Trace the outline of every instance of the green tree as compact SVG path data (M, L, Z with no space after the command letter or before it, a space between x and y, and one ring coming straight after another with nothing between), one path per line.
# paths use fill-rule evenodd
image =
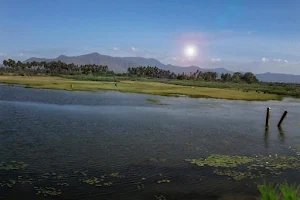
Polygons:
M3 60L3 64L6 68L8 65L8 61L7 60Z
M258 80L254 74L250 72L248 72L244 74L242 78L242 80L250 84L253 83L257 83L258 81Z
M239 72L235 72L232 77L232 81L236 83L237 83L242 79L243 75L243 74Z
M221 80L225 82L229 82L232 81L232 75L228 73L224 74L222 72L221 76Z

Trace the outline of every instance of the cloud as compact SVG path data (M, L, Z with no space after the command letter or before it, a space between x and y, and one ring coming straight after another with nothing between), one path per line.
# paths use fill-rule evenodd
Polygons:
M282 62L282 60L280 59L275 59L272 61L277 62Z
M113 47L114 52L115 51L119 51L121 49L117 47Z
M288 60L276 59L272 60L275 62L282 63L280 62L288 63Z
M221 62L221 59L219 58L212 58L211 61L214 62Z
M262 63L263 61L264 63L269 61L269 59L268 59L264 57L264 58L261 59Z
M130 49L135 52L135 51L139 50L137 48L133 47Z
M24 54L22 53L20 53L19 56L24 56Z
M4 56L4 53L0 53L0 56Z

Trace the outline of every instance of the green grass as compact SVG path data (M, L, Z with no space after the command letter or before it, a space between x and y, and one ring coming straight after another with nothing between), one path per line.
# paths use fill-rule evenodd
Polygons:
M280 193L279 195L277 188L278 190L278 186L277 184L269 183L265 183L262 185L258 185L258 189L261 195L261 200L280 200Z
M279 185L280 184L269 183L265 183L261 185L258 185L258 189L261 195L261 196L260 200L300 200L300 197L299 192L300 186L295 185L297 184L290 185L287 183Z
M193 86L177 85L173 83L163 83L153 79L138 79L137 81L127 80L122 80L123 77L115 78L117 77L93 77L98 81L84 80L83 76L81 81L76 79L79 77L74 77L75 79L59 77L26 76L0 76L0 83L15 84L20 84L31 88L52 89L76 91L88 91L109 90L132 93L140 93L157 95L168 96L178 96L185 95L190 97L199 98L201 97L206 98L227 99L232 100L246 100L250 101L257 100L263 101L270 100L280 100L281 96L274 94L270 94L258 93L254 91L244 92L241 90L226 88L217 88L197 86ZM117 81L117 87L115 84Z
M122 76L111 75L109 76L94 76L80 75L78 76L64 76L66 77L78 80L105 81L113 81L117 82L127 80L135 81L150 82L157 82L177 85L186 86L203 87L228 89L242 91L250 91L262 93L277 94L275 95L285 96L300 97L300 92L299 85L293 84L286 84L266 83L262 83L248 84L244 83L222 82L218 81L210 82L198 80L184 80L157 78L142 77Z
M300 186L295 185L297 184L289 185L287 183L283 185L279 185L281 186L279 187L282 194L285 200L300 200L299 192Z

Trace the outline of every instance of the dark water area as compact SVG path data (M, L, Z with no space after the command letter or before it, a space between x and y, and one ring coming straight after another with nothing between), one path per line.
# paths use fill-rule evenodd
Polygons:
M13 167L22 162L29 165L15 169L0 169L0 199L150 199L219 199L225 195L258 195L257 184L265 179L280 182L286 180L291 183L300 181L300 173L293 170L286 171L279 176L237 181L225 176L216 175L211 167L199 167L184 160L190 158L205 158L213 154L247 156L251 157L256 156L286 155L298 157L298 152L291 147L300 143L300 101L295 99L286 99L282 101L253 102L204 99L179 98L112 92L75 92L48 90L30 89L0 85L0 163L10 163ZM269 131L265 131L265 116L267 107L272 107ZM289 111L281 131L276 126L284 110ZM146 98L154 98L168 105L162 106L149 103ZM49 191L59 192L59 195L50 195ZM161 180L169 180L169 182L157 184ZM47 196L42 195L44 190L48 190Z

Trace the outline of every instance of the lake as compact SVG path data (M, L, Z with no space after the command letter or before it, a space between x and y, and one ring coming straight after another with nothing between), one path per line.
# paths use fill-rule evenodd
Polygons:
M297 166L299 154L296 147L300 142L300 101L296 99L286 99L282 101L253 102L206 99L195 99L183 97L170 97L112 92L75 92L33 89L12 86L0 85L0 199L69 199L216 199L221 199L228 195L245 195L254 196L258 195L257 184L265 180L280 182L286 181L293 183L300 180L300 172L295 169L284 169L275 175L268 164L272 160L265 162L268 168L257 171L259 175L238 180L215 172L223 167L200 166L192 163L185 159L208 158L211 154L237 156L273 158L278 156L289 156L294 158ZM271 107L271 118L269 130L265 130L266 107ZM289 112L280 131L277 124L285 109ZM158 100L167 105L156 105L146 100L150 98Z

